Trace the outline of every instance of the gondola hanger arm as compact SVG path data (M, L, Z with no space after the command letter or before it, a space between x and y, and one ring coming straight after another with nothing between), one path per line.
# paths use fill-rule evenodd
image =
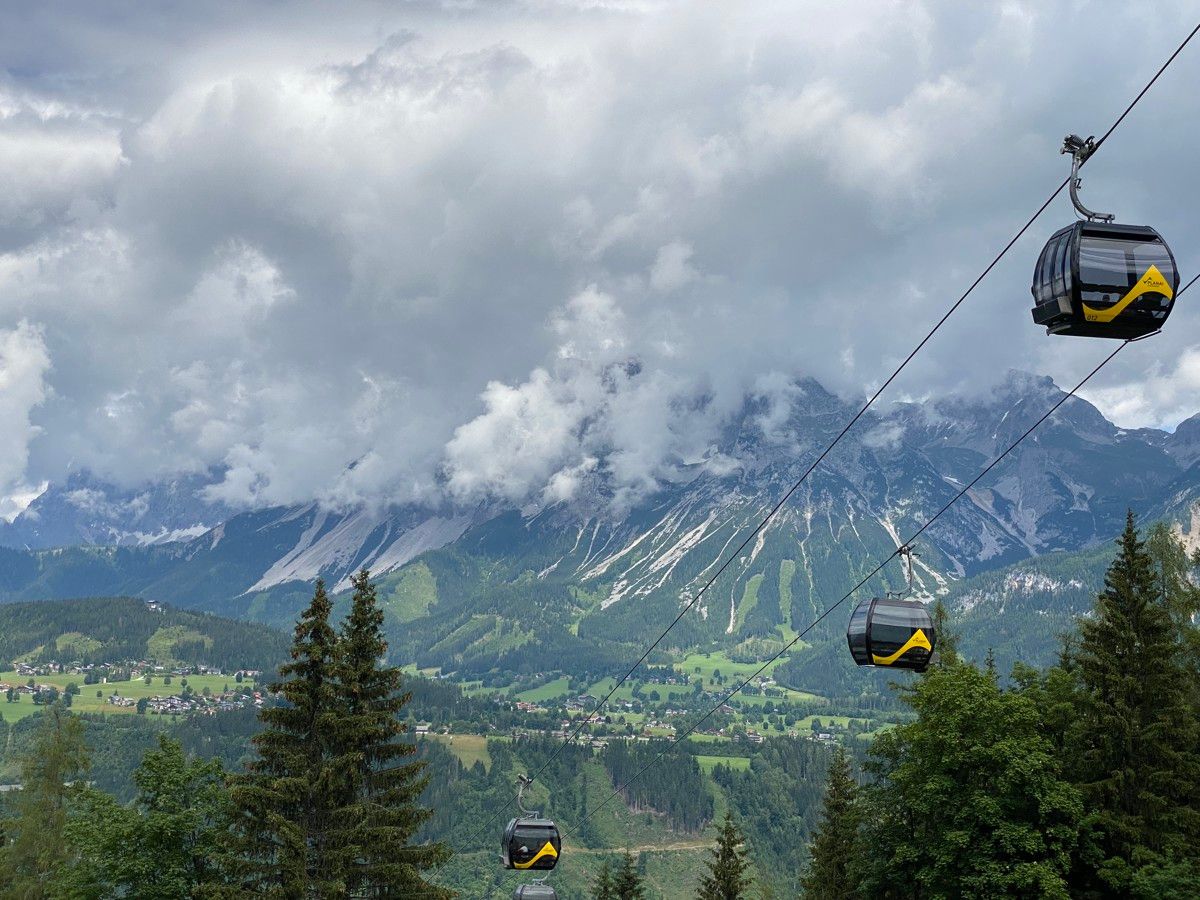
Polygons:
M897 592L887 591L887 596L897 599L901 599L911 594L913 590L914 578L914 574L912 557L917 555L910 544L903 544L895 550L894 555L902 558L905 564L906 582L906 586L904 590Z
M517 805L523 815L527 816L538 817L541 812L534 810L530 810L525 807L523 803L523 795L526 789L533 784L533 779L527 775L523 774L518 774L517 778L518 784L517 799Z
M1084 139L1073 133L1065 137L1060 153L1072 155L1072 170L1069 186L1070 198L1077 211L1086 217L1088 221L1111 222L1116 218L1113 214L1093 212L1081 202L1078 192L1082 182L1078 172L1082 166L1098 148L1093 136Z

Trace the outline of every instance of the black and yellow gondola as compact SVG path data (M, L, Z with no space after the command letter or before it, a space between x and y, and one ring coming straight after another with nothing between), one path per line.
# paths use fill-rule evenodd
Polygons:
M851 616L847 631L847 639L851 655L858 666L879 666L924 672L931 661L936 644L936 636L932 621L924 604L919 601L887 597L875 597L861 601Z
M1077 222L1058 231L1050 238L1035 268L1032 287L1034 322L1045 326L1049 334L1128 339L1141 337L1161 330L1171 312L1180 281L1172 253L1159 234L1151 227L1094 222Z
M1071 201L1084 219L1058 230L1049 239L1036 263L1031 288L1034 304L1031 314L1035 323L1045 326L1049 334L1134 340L1161 330L1173 307L1179 284L1179 275L1172 252L1159 233L1149 226L1116 224L1111 214L1093 212L1078 199L1079 169L1096 149L1095 141L1071 135L1064 139L1062 152L1072 154L1073 164L1070 186Z
M552 820L535 817L519 817L511 820L505 830L502 843L502 859L505 869L551 871L557 864L561 851L561 838L558 828Z

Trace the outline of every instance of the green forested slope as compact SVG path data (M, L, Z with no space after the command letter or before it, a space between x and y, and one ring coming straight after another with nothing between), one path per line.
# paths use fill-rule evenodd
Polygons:
M91 664L129 660L153 659L161 663L205 664L226 669L272 670L287 654L288 640L286 634L266 626L170 608L150 609L144 600L124 597L31 602L0 605L0 670L6 670L15 659L30 663L49 662Z

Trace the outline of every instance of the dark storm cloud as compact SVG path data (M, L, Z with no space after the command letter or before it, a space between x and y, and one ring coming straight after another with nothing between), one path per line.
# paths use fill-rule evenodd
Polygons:
M704 458L719 424L752 392L786 409L792 375L809 374L844 392L858 392L883 378L1066 172L1056 148L1066 131L1102 132L1191 26L1187 3L1159 3L1153 16L1119 3L938 3L712 5L660 3L375 5L292 5L159 8L152 16L93 5L15 17L0 39L8 70L0 81L0 420L9 446L0 491L12 494L81 466L126 483L220 465L229 473L217 493L232 504L499 497L518 502L567 498L590 478L606 477L620 502L652 489L680 460ZM1012 366L1074 382L1104 348L1043 338L1028 320L1028 273L1042 239L1072 215L1063 199L999 268L908 371L895 396L986 389ZM1172 241L1185 272L1193 260L1198 49L1189 49L1085 171L1085 198L1131 221L1152 221ZM1125 424L1172 423L1186 413L1200 375L1197 317L1184 297L1165 335L1125 353L1092 396Z

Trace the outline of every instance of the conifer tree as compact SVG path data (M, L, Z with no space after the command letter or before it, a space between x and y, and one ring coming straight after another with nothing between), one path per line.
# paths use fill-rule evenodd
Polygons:
M262 709L258 715L265 729L252 740L258 755L249 765L246 773L233 779L231 796L235 809L232 829L231 877L242 891L273 897L344 897L344 858L339 857L332 837L336 796L344 780L333 764L332 740L340 713L334 680L336 636L329 622L331 604L322 581L318 580L312 601L296 625L290 661L280 668L281 680L268 688L284 702Z
M645 895L641 877L637 871L634 857L628 852L624 852L620 865L613 878L612 890L615 900L643 900Z
M717 840L717 846L711 851L713 859L706 864L709 871L702 879L698 900L743 900L751 884L751 878L746 874L750 866L747 851L742 847L743 837L733 820L731 814L727 812Z
M956 630L952 628L949 611L940 598L935 601L931 618L936 638L936 647L935 656L938 664L953 665L958 662L958 635Z
M857 805L857 786L851 775L850 763L843 749L839 746L830 765L822 817L811 845L811 863L801 883L804 890L804 897L813 900L851 900L857 894L857 882L853 874L853 864L859 815Z
M609 861L606 859L602 862L593 885L592 900L616 900L611 869Z
M85 789L83 778L89 767L90 755L84 741L84 724L60 703L54 703L42 713L40 726L32 746L22 760L21 781L23 788L15 797L15 817L5 825L6 844L0 848L0 890L0 896L33 900L56 895L54 882L65 866L67 855L63 834L71 801Z
M1164 591L1164 578L1141 540L1131 511L1092 617L1079 621L1080 638L1072 659L1080 687L1080 711L1073 757L1103 862L1098 865L1099 883L1090 888L1100 896L1128 896L1137 868L1169 859L1196 857L1200 833L1200 730L1197 725L1192 671L1184 656L1178 620Z
M346 861L346 894L353 897L391 897L417 894L434 900L451 895L423 881L420 872L446 860L449 851L441 844L412 844L413 835L432 813L416 804L429 779L422 775L425 762L404 760L415 753L415 745L399 742L406 728L398 717L411 695L401 692L401 671L384 663L387 645L382 633L383 617L368 570L363 569L351 579L354 590L351 608L341 630L336 663L338 723L333 750L336 768L342 775L335 819L338 851Z
M1191 556L1168 525L1160 522L1149 528L1145 546L1152 559L1160 590L1179 632L1185 663L1191 670L1192 674L1189 680L1196 693L1192 703L1200 702L1200 631L1196 619L1200 614L1200 590L1195 581L1196 570L1200 567L1200 550Z

